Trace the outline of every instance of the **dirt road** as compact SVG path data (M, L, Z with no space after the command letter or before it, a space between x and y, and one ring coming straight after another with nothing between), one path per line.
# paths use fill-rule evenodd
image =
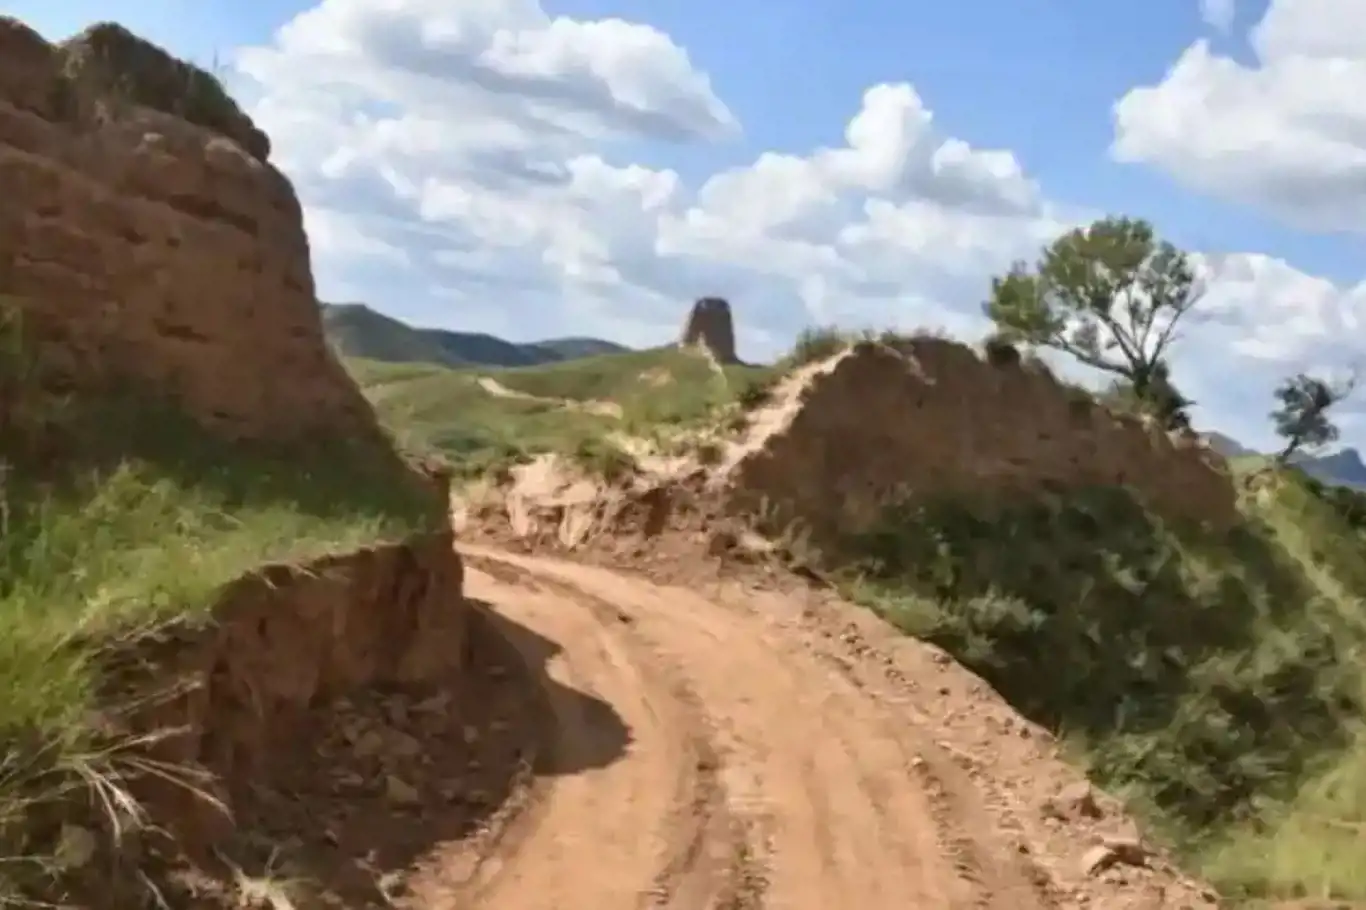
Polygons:
M622 419L624 414L620 405L610 401L564 399L541 397L509 388L491 377L482 377L478 379L478 386L488 394L495 397L542 403L564 408L616 419Z
M533 910L676 908L680 910L824 910L838 906L935 910L1038 910L1068 907L1175 908L1205 905L1162 864L1097 877L1081 870L1082 858L1106 824L1123 825L1119 817L1075 824L1048 817L1044 804L1077 775L1054 757L1047 736L1020 721L981 683L924 645L875 642L876 632L848 617L814 616L789 597L719 586L706 592L661 586L599 568L462 546L468 564L467 595L561 648L550 664L557 759L587 769L551 779L462 879L415 894L419 906ZM615 749L609 761L587 759Z

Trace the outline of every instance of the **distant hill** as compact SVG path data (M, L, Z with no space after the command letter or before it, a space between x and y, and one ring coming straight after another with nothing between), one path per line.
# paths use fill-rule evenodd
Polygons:
M1366 490L1366 467L1357 449L1349 447L1332 454L1317 457L1307 456L1295 461L1306 473L1324 482Z
M626 347L609 341L591 338L565 338L522 344L511 342L486 334L415 328L360 304L321 304L325 334L343 356L393 363L431 363L449 367L486 366L504 367L533 366L627 351Z
M1291 461L1311 476L1326 483L1366 490L1366 466L1356 448L1348 447L1327 455L1299 455ZM1212 448L1230 459L1262 454L1221 433L1211 432L1204 435Z
M1210 447L1227 458L1234 458L1260 454L1255 451L1244 446L1232 438L1224 434L1216 432L1207 432L1204 436Z

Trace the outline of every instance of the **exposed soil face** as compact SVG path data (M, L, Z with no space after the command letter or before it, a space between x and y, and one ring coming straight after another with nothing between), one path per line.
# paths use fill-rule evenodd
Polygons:
M448 728L429 730L424 719L439 718L442 725L459 716L446 703L495 704L464 693L462 675L471 659L470 611L462 596L462 566L449 533L364 550L299 567L271 566L228 587L210 623L176 626L139 640L108 660L103 724L115 741L145 732L154 736L150 755L175 774L141 773L129 784L161 832L149 835L145 848L162 863L206 863L258 823L261 794L277 786L301 800L318 787L348 786L352 778L323 772L340 749L337 737L374 757L390 754L416 758L410 734L394 745L366 719L379 709L400 720L414 717L417 731L441 747ZM358 786L387 785L401 796L411 796L405 766L369 768ZM297 773L301 754L321 763L315 783L303 786ZM333 705L335 729L319 728L319 705ZM198 769L211 775L186 788L181 769ZM385 694L377 701L338 702L356 692ZM490 766L509 767L501 757Z
M56 46L13 18L0 16L0 189L7 202L0 218L0 246L6 253L0 284L5 306L16 305L64 391L104 392L112 381L130 381L162 391L198 420L236 436L281 440L333 435L353 439L377 436L374 414L325 343L299 201L287 178L267 161L269 142L209 75L115 25L96 26Z
M1227 527L1239 521L1233 482L1221 457L1208 450L1194 433L1167 432L1139 418L1113 413L1086 394L1062 385L1045 370L1012 362L994 363L964 345L936 338L916 338L894 345L863 341L840 355L798 370L776 390L771 404L755 412L750 428L729 448L719 479L732 491L732 510L753 514L766 510L765 519L778 525L798 520L818 545L837 551L840 538L875 525L888 501L919 497L1058 490L1095 485L1128 488L1145 506L1163 517Z
M325 908L385 908L431 890L431 877L461 880L474 874L476 854L468 845L488 842L500 833L503 820L535 792L532 770L555 773L554 758L543 751L542 734L553 728L548 707L556 688L543 677L554 644L514 627L478 602L470 603L470 662L420 685L392 685L364 689L319 703L296 719L294 733L268 779L246 782L236 800L238 836L223 845L232 863L250 871L258 894L277 889L298 906ZM239 907L247 897L231 868L209 869L174 877L182 892L207 906Z

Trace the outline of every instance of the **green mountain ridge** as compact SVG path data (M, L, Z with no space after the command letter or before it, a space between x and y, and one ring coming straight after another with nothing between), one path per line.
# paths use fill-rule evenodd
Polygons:
M1366 465L1357 449L1350 447L1345 447L1337 451L1321 455L1300 454L1292 458L1290 462L1312 477L1325 483L1366 490ZM1269 457L1265 454L1247 447L1227 435L1215 431L1204 434L1211 447L1227 458Z
M625 346L601 339L582 337L569 337L530 343L515 343L487 334L414 327L358 303L327 304L321 305L326 336L344 358L359 358L392 363L431 363L449 367L488 366L510 367L542 365L632 350Z

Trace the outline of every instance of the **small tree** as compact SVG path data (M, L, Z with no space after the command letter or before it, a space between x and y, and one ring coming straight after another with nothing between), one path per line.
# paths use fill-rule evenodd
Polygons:
M1277 434L1286 440L1286 445L1276 457L1277 463L1284 465L1297 452L1305 448L1316 448L1335 442L1339 437L1339 430L1328 414L1331 408L1349 396L1355 388L1358 377L1354 374L1344 381L1334 383L1303 373L1298 373L1287 378L1277 387L1274 394L1281 405L1271 412Z
M1112 216L1067 233L1046 248L1035 266L1017 261L1006 275L993 280L991 297L984 308L1002 338L1063 351L1088 366L1120 377L1140 400L1150 401L1156 381L1165 382L1165 359L1180 321L1201 298L1204 292L1186 255L1171 244L1157 239L1147 221Z

